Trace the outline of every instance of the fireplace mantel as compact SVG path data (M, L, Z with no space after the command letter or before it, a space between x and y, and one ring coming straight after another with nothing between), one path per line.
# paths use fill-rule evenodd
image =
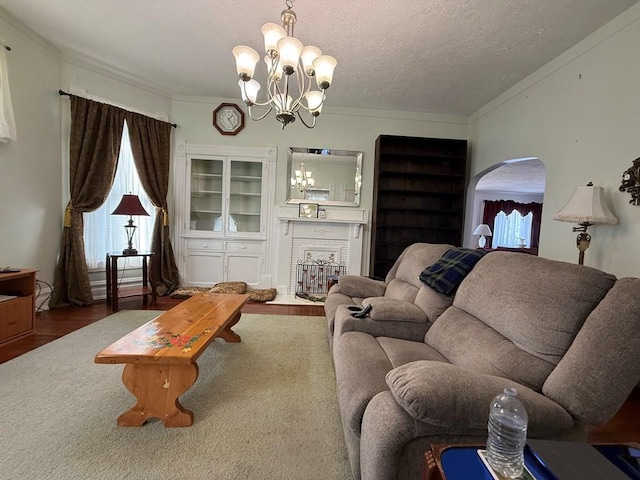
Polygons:
M328 207L320 207L325 210L326 215L325 218L313 218L299 217L299 209L298 205L292 206L288 205L279 207L278 212L278 219L283 223L283 235L289 235L289 222L298 222L311 223L319 225L324 224L353 224L354 238L359 238L360 234L361 226L368 223L368 211L359 209L348 209L326 206Z

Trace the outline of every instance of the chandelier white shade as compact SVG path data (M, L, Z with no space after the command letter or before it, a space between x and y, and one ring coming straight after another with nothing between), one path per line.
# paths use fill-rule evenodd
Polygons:
M314 46L305 46L292 35L297 18L292 8L294 0L286 0L287 9L281 13L282 26L269 22L262 27L267 71L265 82L266 101L258 102L258 96L262 85L253 77L261 56L253 48L242 45L233 49L243 102L247 105L249 116L252 120L262 120L273 110L277 120L281 122L282 128L299 118L306 127L313 128L316 123L316 118L320 115L325 98L325 91L330 87L337 62L335 58L322 54L321 50ZM255 106L267 108L262 114L255 115L253 110ZM301 114L306 111L312 122L307 122Z
M306 170L304 162L301 162L300 169L294 171L295 177L291 177L291 186L298 189L301 193L309 189L315 185L315 180L312 176L312 171L308 171Z

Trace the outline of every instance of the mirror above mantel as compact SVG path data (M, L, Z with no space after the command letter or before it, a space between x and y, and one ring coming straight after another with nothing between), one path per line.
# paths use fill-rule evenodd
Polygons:
M290 147L288 152L287 185L287 202L296 204L307 202L322 205L345 206L356 207L360 205L360 190L362 178L362 161L363 153L359 151L337 150L324 148Z

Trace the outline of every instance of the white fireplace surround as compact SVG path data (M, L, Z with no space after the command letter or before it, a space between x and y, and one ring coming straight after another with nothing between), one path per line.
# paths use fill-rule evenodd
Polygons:
M289 259L289 268L287 274L278 276L281 280L288 279L288 284L278 284L278 293L287 294L295 294L296 268L298 260L304 260L307 253L312 252L323 257L333 253L337 262L342 262L346 265L348 274L360 275L362 270L362 257L364 236L361 227L369 223L369 212L365 210L334 207L322 207L326 213L325 218L303 218L299 217L298 205L290 206L279 206L278 213L278 219L281 223L280 234L278 239L279 249L279 259Z

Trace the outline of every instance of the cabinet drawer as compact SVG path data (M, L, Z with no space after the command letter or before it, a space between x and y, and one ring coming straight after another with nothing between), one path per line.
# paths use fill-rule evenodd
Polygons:
M29 332L33 330L33 296L30 295L6 301L0 303L0 341L2 341Z
M226 251L231 252L256 253L262 253L262 243L254 242L227 242L226 247Z
M224 249L224 242L215 240L197 239L190 239L186 241L187 245L187 250L217 250L219 251Z

